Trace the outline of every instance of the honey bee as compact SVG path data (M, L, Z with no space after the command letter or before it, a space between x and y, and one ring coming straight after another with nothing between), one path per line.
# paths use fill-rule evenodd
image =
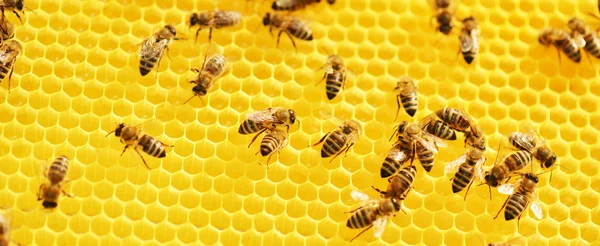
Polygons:
M8 246L10 241L11 241L10 236L10 232L9 223L0 213L0 246Z
M105 136L108 136L114 132L116 136L120 138L121 143L126 144L121 154L121 157L129 147L132 147L142 160L145 166L149 169L151 169L147 164L144 158L139 150L141 148L143 152L153 157L160 158L166 157L165 147L175 147L172 145L168 145L153 137L149 135L142 132L142 130L137 128L137 126L128 126L124 123L120 123L116 128L116 129L110 132Z
M554 45L558 52L559 60L560 58L560 51L564 52L571 60L577 63L581 62L581 53L578 44L572 39L566 31L549 28L545 28L541 33L538 38L539 43L546 46Z
M416 176L416 170L415 166L408 166L401 169L399 173L389 178L388 181L389 182L388 187L386 191L382 191L378 189L373 186L371 187L382 195L382 198L394 198L403 200L407 195L411 188Z
M253 111L247 115L247 119L241 123L238 129L238 133L243 135L256 133L248 147L255 141L257 137L267 130L277 128L275 127L279 125L287 127L287 132L289 132L289 127L296 122L296 115L294 110L280 107L276 107L272 108L268 108L264 110Z
M395 216L396 213L401 210L401 199L391 198L372 199L366 194L355 190L350 194L354 200L361 202L361 206L358 208L347 213L352 213L346 224L348 228L357 229L366 228L360 232L360 233L350 240L350 242L359 237L363 233L372 227L374 228L374 236L377 238L383 234L388 218Z
M241 13L236 11L216 10L206 11L198 13L194 13L190 16L189 20L190 28L191 28L197 25L199 28L196 33L195 42L199 34L203 27L209 27L209 42L211 41L213 28L217 29L225 27L229 27L237 25L241 22Z
M437 152L438 147L445 147L448 145L437 137L423 130L416 124L403 121L396 127L397 131L395 135L399 138L396 144L400 144L407 149L412 150L411 156L416 156L423 167L428 172L430 172L434 163L434 157ZM414 159L411 159L411 165Z
M597 36L596 32L590 31L584 21L578 18L571 18L568 23L568 27L571 31L571 36L573 40L577 43L579 47L581 47L591 55L597 58L600 58L600 41Z
M436 13L432 18L433 19L435 18L438 23L436 30L448 36L452 30L453 26L454 11L456 4L451 0L430 0L434 9Z
M43 200L42 204L44 208L49 209L53 209L57 207L58 203L58 199L61 192L65 195L69 197L73 197L73 195L66 193L62 188L62 184L66 183L65 178L66 178L69 166L67 156L61 155L54 160L51 164L49 168L46 166L44 174L50 184L45 183L40 185L38 195L38 201Z
M327 60L327 62L320 68L325 69L325 73L323 77L319 83L326 79L326 94L328 99L331 100L336 97L340 90L345 87L346 79L347 74L343 59L337 55L330 55Z
M24 3L24 0L0 0L0 10L2 13L2 21L3 19L4 21L5 17L4 11L7 10L11 11L15 14L22 24L22 20L21 17L18 12L24 12L24 8L27 8Z
M484 180L483 164L485 163L486 159L484 156L484 151L478 148L470 146L467 150L468 151L457 159L451 162L446 166L445 171L447 173L455 173L452 179L452 187L453 193L457 193L467 188L464 199L465 201L469 190L476 176L480 180Z
M469 64L471 64L479 50L479 43L478 38L479 34L475 18L471 16L466 18L462 20L463 24L463 28L459 36L460 45L460 49L463 55L464 60Z
M404 163L410 159L413 159L412 151L401 144L395 144L389 151L384 161L380 170L380 175L383 179L391 176L398 172Z
M173 40L177 40L180 39L176 37L176 29L171 25L166 25L160 30L155 33L149 38L145 39L142 43L140 48L138 52L138 55L140 58L139 70L142 76L146 75L153 69L156 64L160 65L160 62L165 51L165 49L168 53L169 45Z
M330 163L338 156L343 152L347 153L354 144L354 142L358 140L362 130L360 123L352 119L343 121L343 120L332 117L329 118L335 121L339 121L341 123L338 128L325 134L318 142L311 146L316 146L323 143L321 150L321 158L327 158L333 156L333 157L330 161Z
M282 149L288 144L288 132L275 128L268 132L263 138L261 142L259 151L263 157L268 156L266 164L268 169L269 162L273 154L278 153Z
M447 124L437 119L436 119L427 124L424 128L424 130L433 135L441 139L448 140L456 140L456 134L454 130Z
M482 130L478 125L472 124L470 130L464 133L465 137L465 147L468 145L478 148L483 151L487 150L486 149L485 142L485 136Z
M453 129L457 131L465 133L465 144L473 144L481 149L485 150L485 138L481 129L475 126L474 120L465 112L459 109L445 107L424 118L421 122L421 125L425 128L435 120L436 116Z
M280 11L293 11L297 10L302 9L311 4L315 4L320 2L322 0L275 0L272 5L271 7L273 10ZM329 4L334 4L332 3L336 0L328 0Z
M501 211L505 208L504 216L506 221L518 218L519 221L525 209L529 206L536 218L542 219L543 215L542 209L537 200L536 187L539 180L537 175L532 173L520 174L523 176L517 184L507 183L498 187L498 191L503 194L509 195L506 201L494 219L498 217Z
M543 138L536 133L533 130L531 134L518 132L513 132L509 137L509 143L518 149L527 151L533 155L533 157L541 162L541 168L551 168L555 163L557 158L555 153L550 149Z
M14 65L17 59L21 52L22 48L18 42L14 40L10 40L0 44L0 82L2 82L8 73L8 90L10 93L10 83L13 71L14 71Z
M293 37L303 40L309 41L313 40L312 30L309 28L307 24L300 20L290 16L281 15L276 13L271 13L267 12L263 18L263 26L269 26L269 31L272 35L272 28L280 29L279 30L276 47L280 46L279 45L281 34L284 33L289 37L295 49L296 45Z
M526 166L532 162L532 155L527 151L521 150L513 153L505 157L502 161L495 163L491 170L485 172L485 183L492 187L498 187L506 179L513 173L522 169Z
M194 95L184 102L185 104L195 97L201 98L206 95L208 90L213 86L217 79L221 78L226 72L228 68L226 58L221 54L213 54L209 56L206 55L200 70L196 68L191 70L199 74L195 80L190 81L190 83L194 83L195 85L192 89Z
M418 108L418 97L417 99L418 88L415 82L415 79L409 76L404 76L400 78L400 79L397 85L393 90L398 90L398 94L396 98L398 107L396 115L395 121L396 121L401 107L401 103L405 110L408 115L413 116L416 112Z
M0 37L0 43L1 43L7 40L14 38L15 33L14 26L11 22L8 21L8 19L4 19L1 23L0 21L0 30L1 28Z

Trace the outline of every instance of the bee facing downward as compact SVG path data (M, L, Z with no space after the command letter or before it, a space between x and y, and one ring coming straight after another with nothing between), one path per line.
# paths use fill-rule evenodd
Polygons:
M545 28L541 33L538 38L539 43L546 46L554 45L557 50L559 50L558 55L560 61L560 51L564 52L568 57L568 58L577 63L581 62L581 54L579 45L574 41L566 31L549 28Z
M535 191L538 181L538 176L532 173L522 174L522 177L517 184L505 184L497 188L500 193L510 195L494 219L498 217L502 209L506 208L504 215L506 221L518 218L519 221L522 215L522 214L529 205L536 218L542 219L543 215L542 209L540 205L537 201L537 196Z
M463 28L459 37L460 45L460 49L463 55L464 60L469 64L471 64L478 52L479 48L479 43L478 38L479 34L476 21L474 17L468 17L462 20L463 24Z
M269 26L269 31L272 35L272 29L275 28L279 30L276 47L280 46L279 45L281 34L284 33L289 37L295 49L296 45L293 36L299 39L308 41L313 40L312 30L309 28L307 24L300 20L290 16L281 15L276 13L269 13L269 12L264 15L263 20L263 26Z
M121 157L129 147L132 147L142 160L145 166L149 169L151 169L147 164L139 149L142 149L143 152L153 157L160 158L166 157L165 147L173 147L173 145L168 145L147 134L143 133L140 128L139 130L136 126L128 126L124 123L120 123L116 128L116 129L110 132L105 136L107 136L114 132L116 137L120 137L121 142L126 145L122 152Z
M326 94L328 99L331 100L336 97L340 90L345 87L346 79L347 74L343 59L337 55L330 55L327 60L327 62L321 67L326 71L323 77L319 83L324 80L326 80Z
M192 89L194 94L191 98L184 102L185 105L189 101L196 96L200 98L206 95L208 90L213 86L217 79L221 78L226 72L228 68L226 58L221 54L216 54L210 55L207 59L208 53L203 62L201 69L199 70L195 68L191 70L198 73L197 78L189 83L195 83L195 85Z
M154 68L156 64L160 65L160 62L165 51L165 49L168 53L169 44L174 40L180 39L176 37L176 29L171 25L166 25L160 30L152 35L151 37L144 40L138 52L138 55L140 58L139 70L142 76L146 75Z
M69 197L73 197L73 195L68 194L62 189L62 185L65 181L69 167L68 162L68 157L61 155L54 160L51 164L49 168L46 166L44 175L49 182L49 184L45 183L40 185L38 195L38 201L43 200L42 204L44 208L49 209L53 209L57 207L58 203L58 199L61 192L65 195Z
M209 27L209 43L212 38L212 32L213 28L217 29L225 27L229 27L234 26L239 24L241 20L241 13L235 11L215 10L210 11L206 11L198 13L193 13L190 17L189 21L190 27L199 26L199 28L196 33L195 41L197 41L197 38L202 28Z
M397 110L396 117L394 121L396 121L401 107L401 102L406 113L412 117L416 112L418 108L418 97L417 99L418 88L415 82L414 78L408 76L404 76L400 78L400 79L397 85L393 90L398 90L397 101L398 108Z
M0 82L2 82L8 73L8 90L10 93L10 83L13 71L14 71L14 66L17 59L21 52L22 48L18 42L14 40L10 40L0 44Z
M343 152L347 153L349 150L359 138L362 128L359 122L351 119L346 121L333 117L329 118L340 123L337 129L331 131L326 134L316 143L311 146L316 146L323 143L321 150L321 158L327 158L333 156L333 158L329 161L331 162L338 156Z
M286 131L276 128L268 132L263 138L260 145L260 150L256 154L260 152L263 157L268 156L266 164L268 169L270 160L273 154L278 153L282 149L288 144L288 134Z
M483 165L487 159L484 156L484 151L478 148L471 146L469 146L466 153L448 164L445 169L445 173L450 173L454 172L454 176L452 179L452 189L453 193L457 193L467 188L464 199L465 201L467 196L469 189L476 177L483 182L484 178Z

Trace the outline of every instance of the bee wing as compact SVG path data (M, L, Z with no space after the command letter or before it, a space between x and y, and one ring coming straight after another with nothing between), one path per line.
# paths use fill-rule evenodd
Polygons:
M344 123L344 120L338 118L332 114L321 110L319 112L323 118L327 119L333 122L338 125L340 125Z
M474 43L472 37L472 36L465 32L461 32L460 36L459 37L460 42L460 47L462 52L468 52L474 49Z
M578 47L581 48L585 47L586 43L586 42L583 38L583 37L580 33L576 33L572 35L572 38Z
M425 136L426 140L424 139L424 142L428 142L429 144L433 144L435 148L433 149L437 150L438 147L447 147L447 145L444 140L441 139L425 131L422 131L422 134ZM429 141L425 141L427 140L431 140ZM425 146L427 146L426 144Z
M517 144L526 150L526 151L533 152L534 148L533 144L529 141L527 141L527 139L529 136L528 134L524 133L517 132L512 134L516 134L517 136L513 138L516 144Z
M534 214L536 218L541 219L543 218L543 212L541 206L538 201L532 201L530 205L530 208L531 210Z
M383 234L387 221L387 217L389 216L384 216L375 220L373 223L374 237L377 238L381 237L382 233Z
M260 110L251 112L252 113L247 114L247 119L257 122L267 122L276 121L277 119L274 115L274 114L278 109L279 111L279 107L274 107L276 108L268 108L264 110Z
M400 162L402 162L406 160L409 156L406 149L402 149L399 145L395 145L387 154L387 156L391 158Z
M483 157L476 163L476 173L480 180L485 180L485 176L483 168L483 164L485 163L486 159L487 158Z
M511 183L506 183L508 184L503 184L498 187L498 192L502 194L508 195L512 195L513 194L515 189L515 185Z
M465 153L455 160L447 164L445 168L445 173L452 173L456 172L459 166L466 161L466 158L467 154Z
M370 197L368 194L355 190L354 189L351 193L351 198L352 196L353 200L361 202L367 202L372 199Z

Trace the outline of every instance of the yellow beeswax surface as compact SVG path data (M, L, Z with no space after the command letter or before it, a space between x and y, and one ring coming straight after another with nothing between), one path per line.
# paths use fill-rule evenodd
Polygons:
M293 14L310 22L314 33L314 41L297 40L297 54L284 34L278 50L267 28L261 26L261 16L270 9L271 2L235 0L228 1L206 0L36 1L26 0L25 4L36 12L26 11L22 26L11 12L6 15L16 26L16 38L23 46L8 94L6 80L0 84L0 211L12 220L12 239L24 245L178 245L182 244L267 245L338 245L346 243L360 231L346 228L347 212L359 205L349 195L355 188L377 198L370 185L384 189L388 181L379 177L379 169L389 147L396 109L394 86L401 75L409 75L417 79L419 108L413 120L402 110L399 119L415 121L445 106L461 108L470 113L488 136L487 166L494 162L500 137L531 126L547 139L563 167L555 170L550 183L548 174L541 175L538 191L545 217L539 221L526 211L519 224L493 218L507 196L494 191L490 202L487 186L472 186L467 201L463 201L464 192L453 194L444 166L464 153L462 135L437 154L434 169L428 174L419 166L415 187L403 204L408 214L398 213L388 224L381 238L376 239L370 230L354 243L445 245L475 245L521 237L523 245L591 245L600 243L599 106L600 85L597 58L591 61L584 55L579 65L563 57L560 65L555 50L537 44L537 33L546 26L565 28L568 18L578 15L596 26L600 24L585 14L598 11L594 1L540 1L462 0L456 12L460 18L473 14L480 25L481 49L473 64L467 65L457 53L460 23L449 37L436 32L429 21L434 12L426 1L339 0L333 7L324 2ZM301 124L290 127L290 143L266 169L257 144L247 147L252 135L238 135L238 126L247 113L271 106L293 107ZM363 134L345 158L321 159L319 147L307 148L337 126L320 115L321 110L343 118L354 118L363 125ZM142 124L143 130L175 148L167 148L167 158L158 159L145 155L150 171L130 149L120 158L123 146L115 136L105 137L118 123ZM36 198L45 162L63 154L71 158L66 189L76 198L61 197L57 210L44 210ZM158 69L143 78L138 69L137 44L169 22L185 40L174 41ZM202 101L196 98L182 105L192 94L193 67L200 67L206 51L222 53L231 60L231 72L217 82ZM194 45L194 32L184 24L191 12L217 8L242 11L245 17L239 26L214 30L212 44L207 46L208 30L203 30ZM326 61L327 49L340 55L355 73L349 75L345 89L332 101L326 99L324 82L316 86L324 71L315 71ZM535 172L541 172L538 162L534 162Z

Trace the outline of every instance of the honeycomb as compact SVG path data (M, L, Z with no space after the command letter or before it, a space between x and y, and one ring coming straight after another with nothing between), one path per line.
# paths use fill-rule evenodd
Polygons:
M359 232L346 227L347 212L359 205L349 197L353 189L377 196L371 185L384 189L388 181L379 177L379 168L389 147L396 109L394 86L400 76L409 75L417 79L419 88L419 109L413 119L401 111L399 120L415 121L440 108L448 106L466 109L488 135L487 165L493 164L501 137L532 127L547 139L561 166L552 173L552 183L545 174L537 187L545 218L537 220L527 211L520 222L492 219L507 197L494 191L491 202L487 187L473 185L465 203L462 192L454 195L443 165L463 154L462 137L440 150L431 174L419 167L415 188L404 202L407 214L400 213L390 220L381 238L375 238L370 230L353 243L358 244L482 245L482 241L506 241L517 237L525 245L599 245L600 211L599 139L600 119L598 97L600 93L598 61L585 58L578 65L562 57L560 64L555 50L537 44L537 35L546 25L565 29L568 18L579 15L594 24L586 13L597 8L594 1L539 1L461 0L456 16L474 15L481 27L481 49L473 64L467 65L457 53L459 25L449 37L436 32L430 21L433 11L426 1L340 0L331 7L324 2L293 14L310 22L315 38L312 42L297 40L297 53L284 34L279 48L260 20L271 4L263 1L175 1L171 0L103 1L25 1L34 12L27 11L22 26L11 12L6 15L16 26L16 39L23 44L23 53L17 61L9 94L6 81L0 84L0 212L11 218L12 240L24 245L175 245L186 244L263 245L344 245ZM247 147L251 137L239 135L236 129L247 113L271 106L292 107L302 124L291 127L289 144L266 170L263 157L255 156L259 144ZM363 123L363 134L348 154L333 161L320 158L319 149L306 147L337 126L320 116L320 110ZM120 122L142 125L145 132L174 146L163 160L146 156L150 171L130 149L120 158L123 146L115 136L104 137ZM172 23L186 40L175 41L159 68L143 78L138 74L137 44L167 23ZM75 198L62 196L55 211L44 210L36 199L45 162L63 154L70 158L69 183L65 187ZM181 104L192 95L190 80L195 77L189 68L200 67L206 52L221 52L232 59L231 72L217 82L204 99ZM239 26L213 30L212 44L207 44L208 30L201 31L197 44L193 42L195 30L185 26L186 18L191 12L216 8L238 10L246 15ZM354 73L350 75L345 89L332 101L326 99L324 82L315 87L323 72L317 70L325 61L329 51L341 55Z

